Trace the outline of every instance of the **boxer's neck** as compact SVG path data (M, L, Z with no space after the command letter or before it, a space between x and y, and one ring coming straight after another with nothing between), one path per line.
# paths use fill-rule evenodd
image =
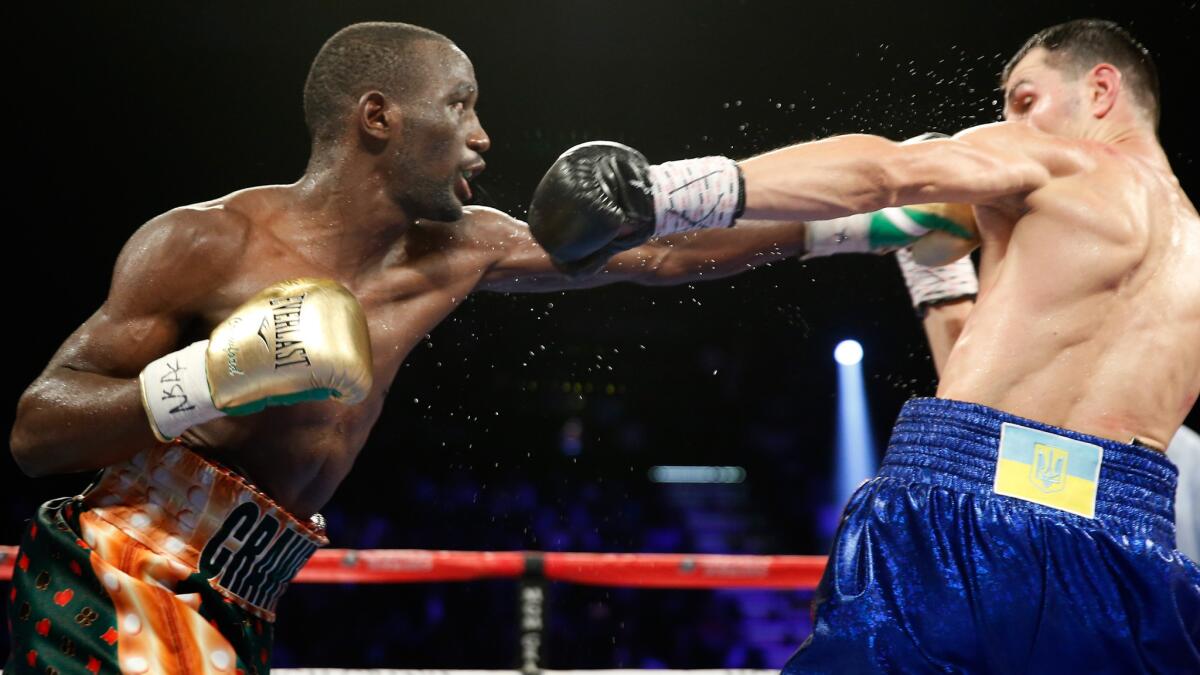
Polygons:
M1129 126L1113 129L1099 140L1120 149L1121 151L1137 157L1154 165L1159 168L1170 170L1169 161L1154 132L1145 127L1139 126Z
M413 221L389 195L384 181L373 168L358 162L326 161L319 165L310 164L305 174L289 188L296 196L295 203L287 208L293 212L285 220L290 235L319 249L328 264L342 267L341 262L353 263L376 259L390 249L391 245L407 231Z
M1090 125L1086 125L1078 136L1082 140L1098 142L1115 148L1124 153L1135 156L1161 167L1169 167L1169 163L1153 129L1150 125L1127 115L1094 121Z

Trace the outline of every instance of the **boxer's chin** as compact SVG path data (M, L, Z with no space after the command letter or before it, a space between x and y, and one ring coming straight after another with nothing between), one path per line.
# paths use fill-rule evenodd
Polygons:
M445 222L451 222L459 220L463 217L463 204L455 198L451 198L448 203L438 206L435 212L427 217L430 219Z
M441 215L436 219L444 221L456 221L463 217L464 200L462 195L458 194L458 184L461 180L456 178L455 183L447 192L442 194L435 208L439 209Z
M449 222L457 221L463 217L463 204L451 189L421 200L411 211L417 218L436 221Z

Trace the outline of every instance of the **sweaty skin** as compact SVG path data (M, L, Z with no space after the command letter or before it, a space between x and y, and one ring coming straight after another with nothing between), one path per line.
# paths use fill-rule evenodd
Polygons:
M936 372L940 378L943 373L951 351L962 332L966 320L974 306L974 300L967 298L962 298L951 301L933 304L927 307L922 323L929 345Z
M323 506L350 470L378 416L392 380L409 351L475 291L551 291L624 281L664 284L721 277L799 253L804 237L802 223L743 223L735 230L708 231L658 240L615 257L600 275L572 280L557 273L524 224L494 209L462 207L468 189L462 171L478 172L490 142L474 111L477 88L469 59L451 43L432 42L426 47L435 75L404 109L377 92L363 97L341 145L312 159L304 176L294 184L249 188L209 202L175 209L148 222L133 235L119 255L106 303L69 337L21 399L11 441L13 455L28 474L35 475L100 469L155 444L140 398L136 375L153 359L204 338L239 305L267 285L294 277L320 277L338 281L356 295L368 318L374 364L374 390L356 407L327 401L272 408L250 416L222 418L189 430L180 438L195 450L242 473L293 514L306 517ZM422 211L462 215L449 223L422 218ZM426 207L417 207L412 184L424 186Z
M1006 122L972 128L953 138L904 146L873 136L848 136L785 148L742 163L747 189L747 217L814 219L913 203L941 201L974 203L982 242L979 296L945 365L937 396L983 404L1042 422L1124 442L1135 438L1163 450L1200 393L1200 217L1178 184L1150 124L1121 87L1120 74L1113 66L1101 63L1075 81L1045 63L1045 50L1033 50L1014 69L1007 85Z

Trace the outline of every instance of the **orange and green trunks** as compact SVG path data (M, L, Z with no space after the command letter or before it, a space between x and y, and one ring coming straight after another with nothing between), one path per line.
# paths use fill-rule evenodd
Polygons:
M321 530L290 515L238 476L179 445L163 445L105 470L98 482L83 496L53 500L42 506L23 534L7 604L12 649L4 673L256 673L269 671L275 604L291 579L318 547L328 543Z

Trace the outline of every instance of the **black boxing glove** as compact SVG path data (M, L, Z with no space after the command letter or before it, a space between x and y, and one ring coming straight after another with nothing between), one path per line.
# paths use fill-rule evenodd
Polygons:
M558 269L571 276L595 273L616 253L638 246L652 237L701 228L731 226L744 209L744 192L740 170L732 160L722 157L710 157L651 165L641 153L625 145L608 142L590 142L571 148L555 161L536 188L529 212L530 231Z
M529 216L530 233L549 254L553 263L563 272L573 275L594 273L613 255L644 243L654 234L654 202L648 174L649 163L641 153L627 146L606 142L590 142L571 148L555 161L541 180L532 198Z

